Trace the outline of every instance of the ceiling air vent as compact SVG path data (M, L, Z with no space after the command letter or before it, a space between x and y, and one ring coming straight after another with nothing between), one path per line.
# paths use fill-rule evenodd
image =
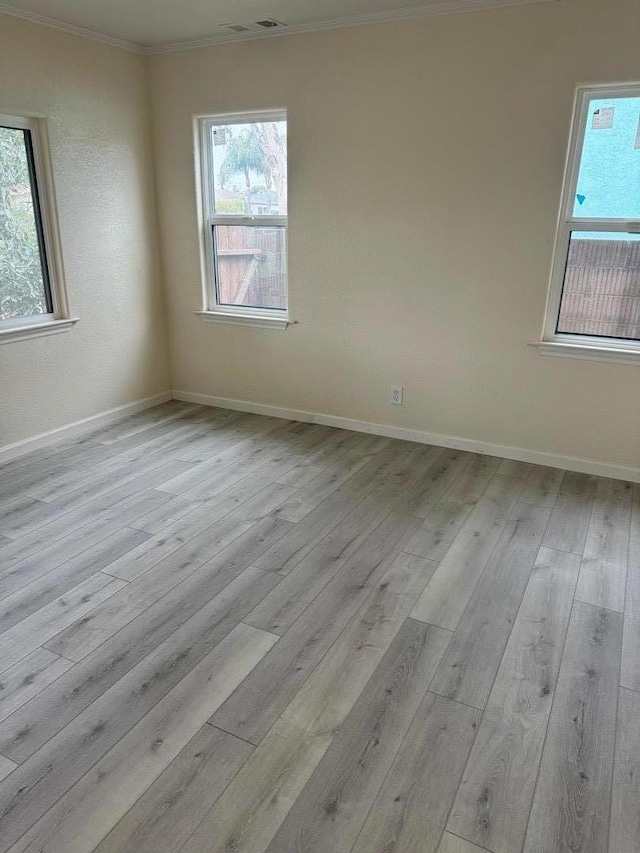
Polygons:
M247 32L251 32L251 27L241 24L223 24L221 26L234 32L240 33Z
M244 23L229 23L219 25L223 28L239 34L260 32L266 29L271 29L287 26L283 23L272 19L264 19L256 22Z

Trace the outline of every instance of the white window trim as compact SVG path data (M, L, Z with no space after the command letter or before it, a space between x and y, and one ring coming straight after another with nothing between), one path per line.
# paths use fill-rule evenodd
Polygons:
M599 219L574 217L574 204L590 103L593 98L640 97L640 82L632 83L579 86L576 91L569 145L566 161L550 281L545 310L545 316L541 340L531 343L539 349L540 354L621 363L640 363L640 341L560 333L556 331L564 283L571 231L607 231L622 233L640 233L640 221L629 221L622 219Z
M280 109L195 116L193 120L195 145L195 172L202 292L202 309L193 312L207 322L254 326L285 330L293 322L289 316L289 310L252 308L222 305L217 302L215 260L213 241L213 225L288 225L288 216L278 216L214 215L213 180L213 164L211 160L211 150L207 140L208 129L215 124L240 124L255 121L278 121L287 119L286 109ZM287 226L287 252L288 248L288 230Z
M14 113L0 113L0 125L30 131L39 201L40 213L53 311L46 314L22 317L9 320L0 320L0 344L19 341L69 330L78 322L79 318L71 316L67 295L57 212L57 207L46 117Z

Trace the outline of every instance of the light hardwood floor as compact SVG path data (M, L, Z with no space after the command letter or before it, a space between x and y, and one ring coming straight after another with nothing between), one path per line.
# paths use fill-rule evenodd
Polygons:
M640 488L626 483L318 426L171 402L66 443L41 449L0 467L0 853L558 853L633 853L640 850Z

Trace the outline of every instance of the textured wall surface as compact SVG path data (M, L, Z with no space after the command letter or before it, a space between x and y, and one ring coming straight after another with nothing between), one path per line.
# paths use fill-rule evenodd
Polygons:
M148 95L145 59L126 51L0 15L0 112L21 111L48 116L51 148L69 300L72 314L82 320L68 333L0 345L0 445L30 437L116 406L164 392L168 387L167 349L159 262L148 115Z
M394 424L526 448L640 466L640 366L541 357L528 343L540 337L575 84L640 78L640 4L635 0L562 0L556 3L249 42L151 58L162 241L167 277L174 388ZM194 185L191 118L195 113L287 107L290 145L290 305L298 324L285 332L206 324L193 314L201 298ZM405 385L405 407L393 409L388 403L390 385Z

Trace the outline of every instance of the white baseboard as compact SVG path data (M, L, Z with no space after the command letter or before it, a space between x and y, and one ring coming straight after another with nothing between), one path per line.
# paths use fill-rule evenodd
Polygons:
M633 482L640 483L640 469L607 462L538 451L430 432L345 418L336 416L196 393L174 390L172 398L182 401L281 418L319 424L387 437L499 457L507 459Z
M172 392L168 391L151 397L125 404L72 423L20 441L0 447L0 463L6 462L43 446L77 436L96 428L107 425L129 415L155 406L173 399Z

